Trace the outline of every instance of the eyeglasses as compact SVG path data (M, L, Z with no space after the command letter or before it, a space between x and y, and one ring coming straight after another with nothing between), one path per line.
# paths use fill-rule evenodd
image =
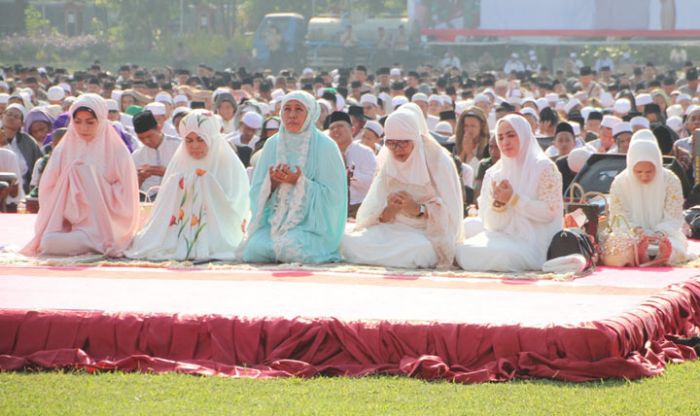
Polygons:
M4 117L11 118L20 119L22 118L22 114L12 111L5 111L3 114Z
M385 140L384 145L391 150L401 149L402 150L406 149L410 146L411 142L410 140Z

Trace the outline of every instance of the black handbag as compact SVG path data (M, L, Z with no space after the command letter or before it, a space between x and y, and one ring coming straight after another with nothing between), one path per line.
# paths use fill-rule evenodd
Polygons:
M586 260L586 266L583 272L592 272L595 268L598 258L598 253L595 247L595 244L591 237L581 230L577 228L567 228L556 233L552 239L547 252L547 260L567 256L573 254L581 254Z
M607 200L604 194L597 192L584 192L582 187L576 183L572 183L570 189L570 195L565 203L564 210L566 215L572 213L580 209L586 217L587 221L583 227L588 235L593 237L597 243L601 215L607 217L608 213L608 205Z
M690 229L690 238L696 239L700 239L700 205L696 205L684 211L685 222L689 225Z

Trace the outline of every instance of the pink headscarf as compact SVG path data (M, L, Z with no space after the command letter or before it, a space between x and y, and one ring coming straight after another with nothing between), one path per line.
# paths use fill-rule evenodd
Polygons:
M70 123L63 139L53 152L40 181L39 188L40 209L35 227L35 238L21 251L25 254L36 255L40 250L39 246L44 233L65 231L64 220L83 230L97 250L109 256L119 256L130 243L138 227L139 208L138 181L132 158L117 132L112 127L107 117L108 111L105 100L96 94L83 94L71 106L69 111L72 120L77 109L86 108L94 113L98 121L97 132L92 140L86 142L77 133L74 123Z

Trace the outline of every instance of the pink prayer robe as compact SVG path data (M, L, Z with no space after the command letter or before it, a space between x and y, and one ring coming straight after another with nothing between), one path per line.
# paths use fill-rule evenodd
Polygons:
M96 94L83 94L72 106L69 113L73 116L79 107L89 107L96 114L99 124L95 137L88 142L79 137L72 123L62 141L54 151L41 178L39 186L39 197L40 209L35 226L35 237L21 250L24 255L75 255L94 252L118 258L131 242L139 224L139 196L136 170L129 151L108 121L106 102Z

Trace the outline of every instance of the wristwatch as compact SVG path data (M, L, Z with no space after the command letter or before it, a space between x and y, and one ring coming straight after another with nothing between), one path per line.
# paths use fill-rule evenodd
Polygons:
M426 213L426 208L425 204L420 204L419 208L419 212L417 216L418 218L423 217Z

